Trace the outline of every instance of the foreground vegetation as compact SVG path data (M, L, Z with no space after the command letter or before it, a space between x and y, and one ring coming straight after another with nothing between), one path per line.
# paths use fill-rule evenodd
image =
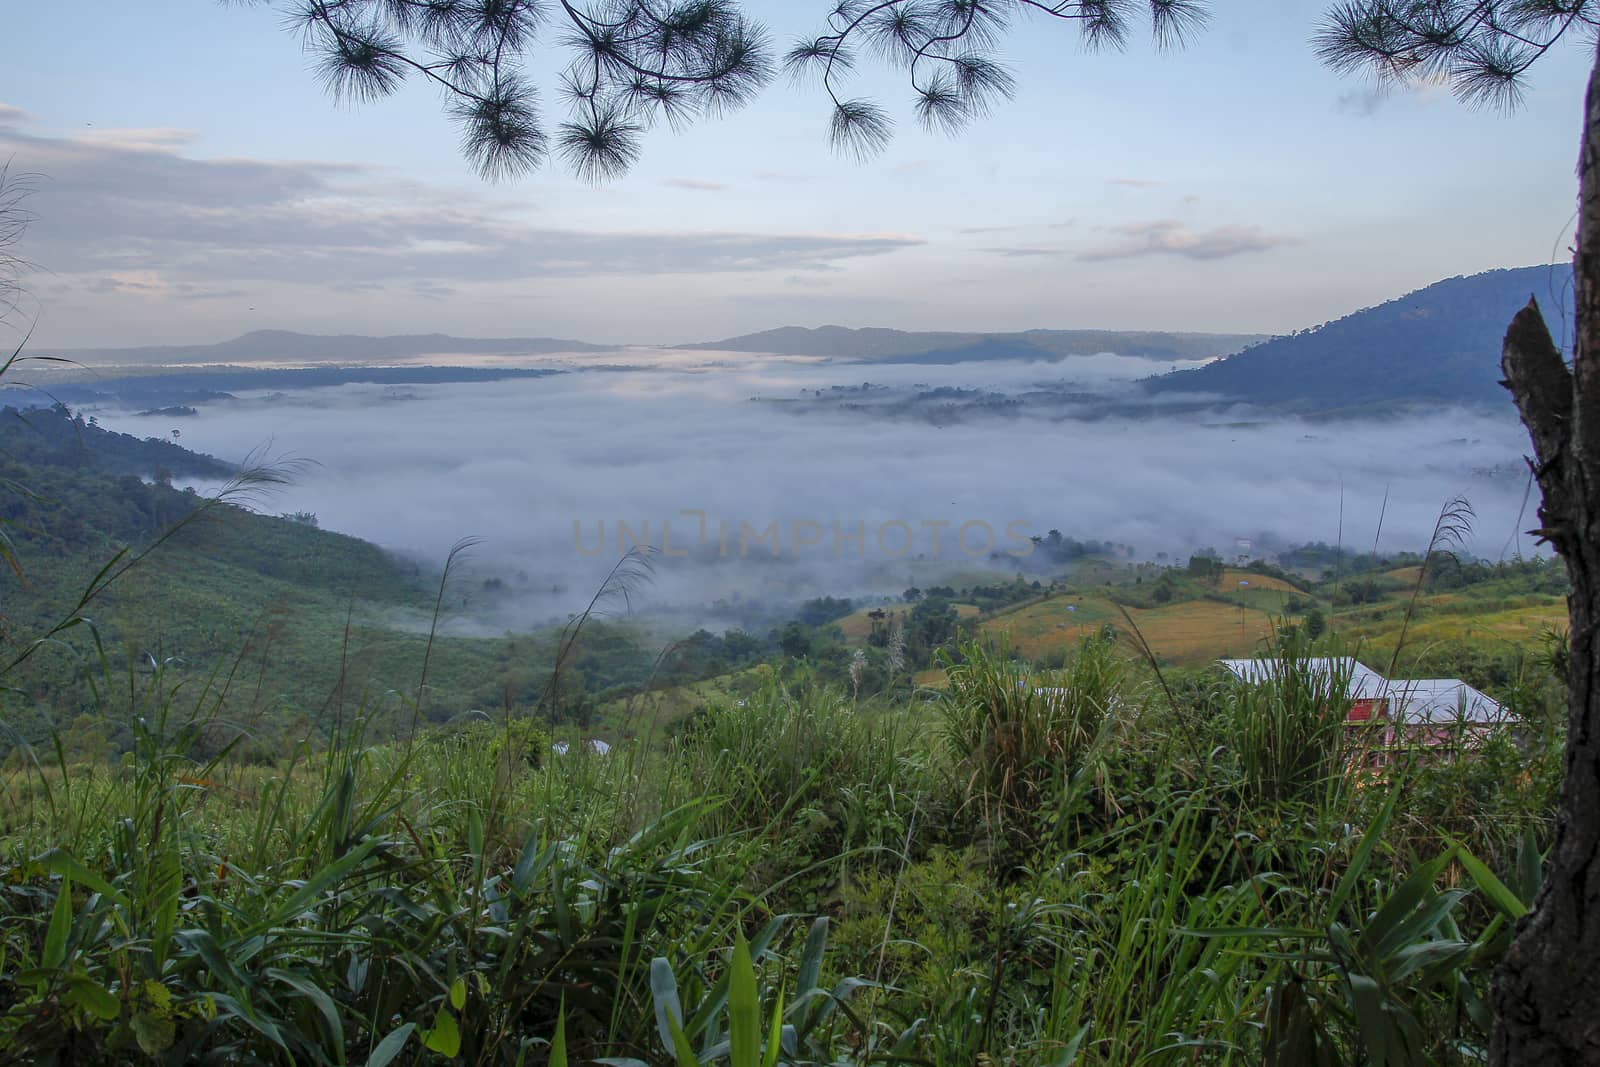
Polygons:
M361 709L337 726L333 743L271 768L194 756L221 688L196 693L158 673L106 691L106 714L125 717L138 742L119 763L76 765L40 754L6 774L0 895L0 1050L33 1062L556 1063L589 1061L774 1063L1466 1063L1478 1058L1486 1034L1485 977L1534 889L1560 761L1541 706L1516 707L1523 728L1498 734L1467 761L1398 768L1381 780L1352 777L1338 686L1316 685L1303 636L1279 645L1285 682L1251 694L1198 678L1174 693L1111 642L1086 638L1062 670L1042 674L973 643L945 659L950 688L934 701L858 702L795 671L737 706L715 706L626 750L553 756L540 728L517 718L367 745Z

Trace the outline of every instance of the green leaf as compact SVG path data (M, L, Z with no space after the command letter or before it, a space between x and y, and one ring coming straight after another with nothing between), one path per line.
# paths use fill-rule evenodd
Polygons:
M1327 915L1336 919L1353 892L1384 833L1396 807L1401 790L1392 788L1381 809L1367 827L1349 865L1337 884L1328 902Z
M132 1030L141 1049L148 1055L155 1056L171 1047L176 1035L174 1023L169 1019L148 1013L141 1013L134 1016L131 1021Z
M669 1014L667 1018L672 1041L672 1046L678 1067L700 1067L699 1059L683 1029L676 1015Z
M556 1023L556 1030L551 1042L548 1060L548 1067L568 1067L568 1061L565 1032L565 998L563 993Z
M1458 851L1457 857L1481 893L1499 910L1513 920L1520 918L1529 911L1528 902L1523 901L1484 864L1467 850L1463 848Z
M829 920L827 916L819 916L813 923L803 946L797 979L796 996L803 996L818 987L823 957L825 953L829 929Z
M1091 1030L1091 1024L1085 1023L1067 1043L1060 1054L1054 1062L1054 1067L1072 1067L1077 1062L1081 1046Z
M465 980L458 976L449 988L449 1001L452 1008L459 1012L465 1008L467 991Z
M65 962L67 945L72 923L71 880L64 876L61 881L43 947L42 966L47 969L59 968Z
M776 1062L781 1048L783 1027L782 1023L784 998L781 987L776 999L769 1030L767 1044L762 1061L762 1067L775 1067Z
M375 838L369 838L332 863L320 869L302 884L273 910L265 914L250 928L244 932L244 936L258 935L274 927L288 925L327 890L344 879L364 863L381 842Z
M1383 1067L1390 1062L1391 1028L1384 1008L1382 993L1377 983L1365 975L1351 974L1349 978L1350 992L1362 1039L1374 1067Z
M471 856L474 860L482 857L484 849L484 825L481 812L478 807L474 806L468 810L468 825L467 829L468 845Z
M728 1012L729 1023L730 1067L758 1067L760 1055L760 1028L757 986L749 947L741 930L736 930L736 938L730 969Z
M1543 857L1539 847L1534 826L1531 822L1525 827L1522 841L1519 846L1517 858L1518 892L1521 899L1530 905L1535 899L1542 885L1542 871Z
M69 981L69 988L64 998L67 1003L83 1010L103 1021L113 1021L121 1016L121 1003L115 995L95 981L83 976L77 976Z
M681 1019L683 1015L680 999L674 975L669 961L661 956L652 960L650 971L651 985L658 1031L664 1050L670 1053L674 1051L675 1045L671 1020Z
M376 1046L366 1061L365 1067L386 1067L399 1055L415 1028L415 1023L406 1023L390 1033Z
M277 968L267 968L264 972L265 976L288 985L308 1000L317 1008L326 1024L329 1036L336 1047L343 1047L344 1037L340 1011L328 993L319 985L305 976Z
M158 901L154 927L150 939L150 948L154 964L154 972L158 974L162 972L171 951L182 882L182 871L176 851L167 851L159 862L158 874L159 883L152 892Z
M453 1058L459 1054L461 1042L460 1032L456 1019L446 1006L441 1005L435 1018L433 1026L422 1033L425 1047L448 1058Z
M29 865L46 872L72 879L109 898L118 905L127 906L126 898L101 876L90 870L70 854L58 848L53 848L31 860Z

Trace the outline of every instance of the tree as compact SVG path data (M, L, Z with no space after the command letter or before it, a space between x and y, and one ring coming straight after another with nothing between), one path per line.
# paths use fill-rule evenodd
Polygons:
M1319 638L1326 632L1327 626L1326 618L1319 608L1312 606L1306 613L1303 621L1306 635L1313 640Z
M1214 586L1219 584L1224 573L1224 564L1211 550L1207 551L1191 556L1188 562L1187 569L1189 575L1197 580L1208 582Z
M1575 341L1570 367L1555 344L1534 299L1510 322L1502 352L1503 375L1531 439L1534 471L1542 492L1538 535L1561 555L1570 573L1567 761L1555 834L1540 892L1493 979L1491 1063L1513 1067L1600 1062L1600 869L1600 64L1598 60L1587 89L1579 156L1579 203L1574 268ZM1336 71L1370 70L1387 79L1443 78L1467 102L1511 105L1518 101L1527 70L1564 39L1586 40L1592 49L1600 22L1600 5L1592 0L1355 0L1332 10L1316 40L1319 54Z
M311 55L316 72L335 99L360 102L388 96L409 78L420 78L441 89L447 114L460 127L461 149L486 178L517 176L542 166L553 149L580 177L594 182L621 175L639 158L642 133L657 122L675 126L740 107L769 81L776 65L765 30L733 0L339 0L254 0L281 9ZM794 43L781 62L792 78L814 79L830 102L830 139L837 149L865 159L885 148L895 124L880 103L841 94L863 50L908 73L916 117L924 127L952 132L1012 94L1012 78L994 52L1020 14L1076 24L1088 46L1123 47L1141 11L1158 46L1178 44L1205 23L1204 7L1195 0L838 0L819 35ZM554 38L568 58L555 80L569 114L552 132L540 109L538 88L526 65L537 49Z

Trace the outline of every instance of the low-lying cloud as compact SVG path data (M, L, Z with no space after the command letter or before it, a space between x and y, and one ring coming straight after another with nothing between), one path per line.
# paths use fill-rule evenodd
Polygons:
M264 444L317 462L271 509L315 511L322 524L437 563L463 535L482 536L479 565L518 578L517 625L559 617L584 602L617 556L618 523L660 547L665 524L674 554L658 561L657 602L704 606L717 599L789 601L818 593L894 592L921 583L942 565L971 571L975 560L1008 572L1027 566L1005 556L1024 536L1058 529L1070 537L1126 543L1145 558L1212 547L1228 553L1237 537L1263 543L1326 540L1370 548L1380 525L1384 551L1423 547L1442 503L1459 492L1478 509L1475 554L1497 558L1508 543L1530 552L1527 538L1512 538L1527 476L1518 456L1526 443L1515 420L1457 411L1348 424L1173 417L1087 419L979 413L949 425L879 416L851 404L892 390L975 389L1016 397L1042 385L1101 389L1152 369L1149 363L1106 356L1086 363L834 366L698 352L705 362L629 371L579 371L541 379L398 389L353 385L208 406L183 425L183 444L235 460ZM101 423L137 433L165 433L166 422L101 411ZM985 528L993 539L993 561L981 552Z

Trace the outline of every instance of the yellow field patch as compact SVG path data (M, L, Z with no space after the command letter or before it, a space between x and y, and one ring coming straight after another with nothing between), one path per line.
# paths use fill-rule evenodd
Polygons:
M1247 582L1246 590L1254 591L1269 591L1300 595L1300 591L1288 582L1276 577L1251 571L1230 568L1225 571L1220 584L1220 590L1231 592L1241 590L1240 582Z
M1268 605L1269 610L1214 601L1193 601L1150 609L1129 609L1129 613L1157 657L1164 662L1182 665L1200 664L1219 657L1251 654L1271 631L1278 604ZM1132 637L1126 622L1115 604L1102 598L1061 596L990 619L980 629L986 637L1009 640L1009 645L1026 657L1033 659L1076 646L1083 637L1096 633L1106 622Z
M1062 647L1075 646L1080 639L1095 632L1105 623L1120 618L1115 606L1104 599L1066 594L995 615L982 624L980 631L985 637L1006 642L1025 656L1032 658Z
M1407 631L1406 641L1409 646L1435 641L1487 640L1527 646L1535 645L1547 630L1565 630L1569 622L1565 604L1553 597L1548 605L1525 606L1481 614L1455 613L1424 614L1413 619ZM1338 629L1341 634L1373 640L1394 639L1399 635L1404 613L1396 612L1379 621L1340 623Z
M1131 615L1148 645L1160 661L1181 665L1199 665L1222 657L1251 655L1272 632L1274 616L1268 612L1211 601L1192 601L1149 610L1129 609ZM1126 624L1119 621L1119 629L1127 630Z

